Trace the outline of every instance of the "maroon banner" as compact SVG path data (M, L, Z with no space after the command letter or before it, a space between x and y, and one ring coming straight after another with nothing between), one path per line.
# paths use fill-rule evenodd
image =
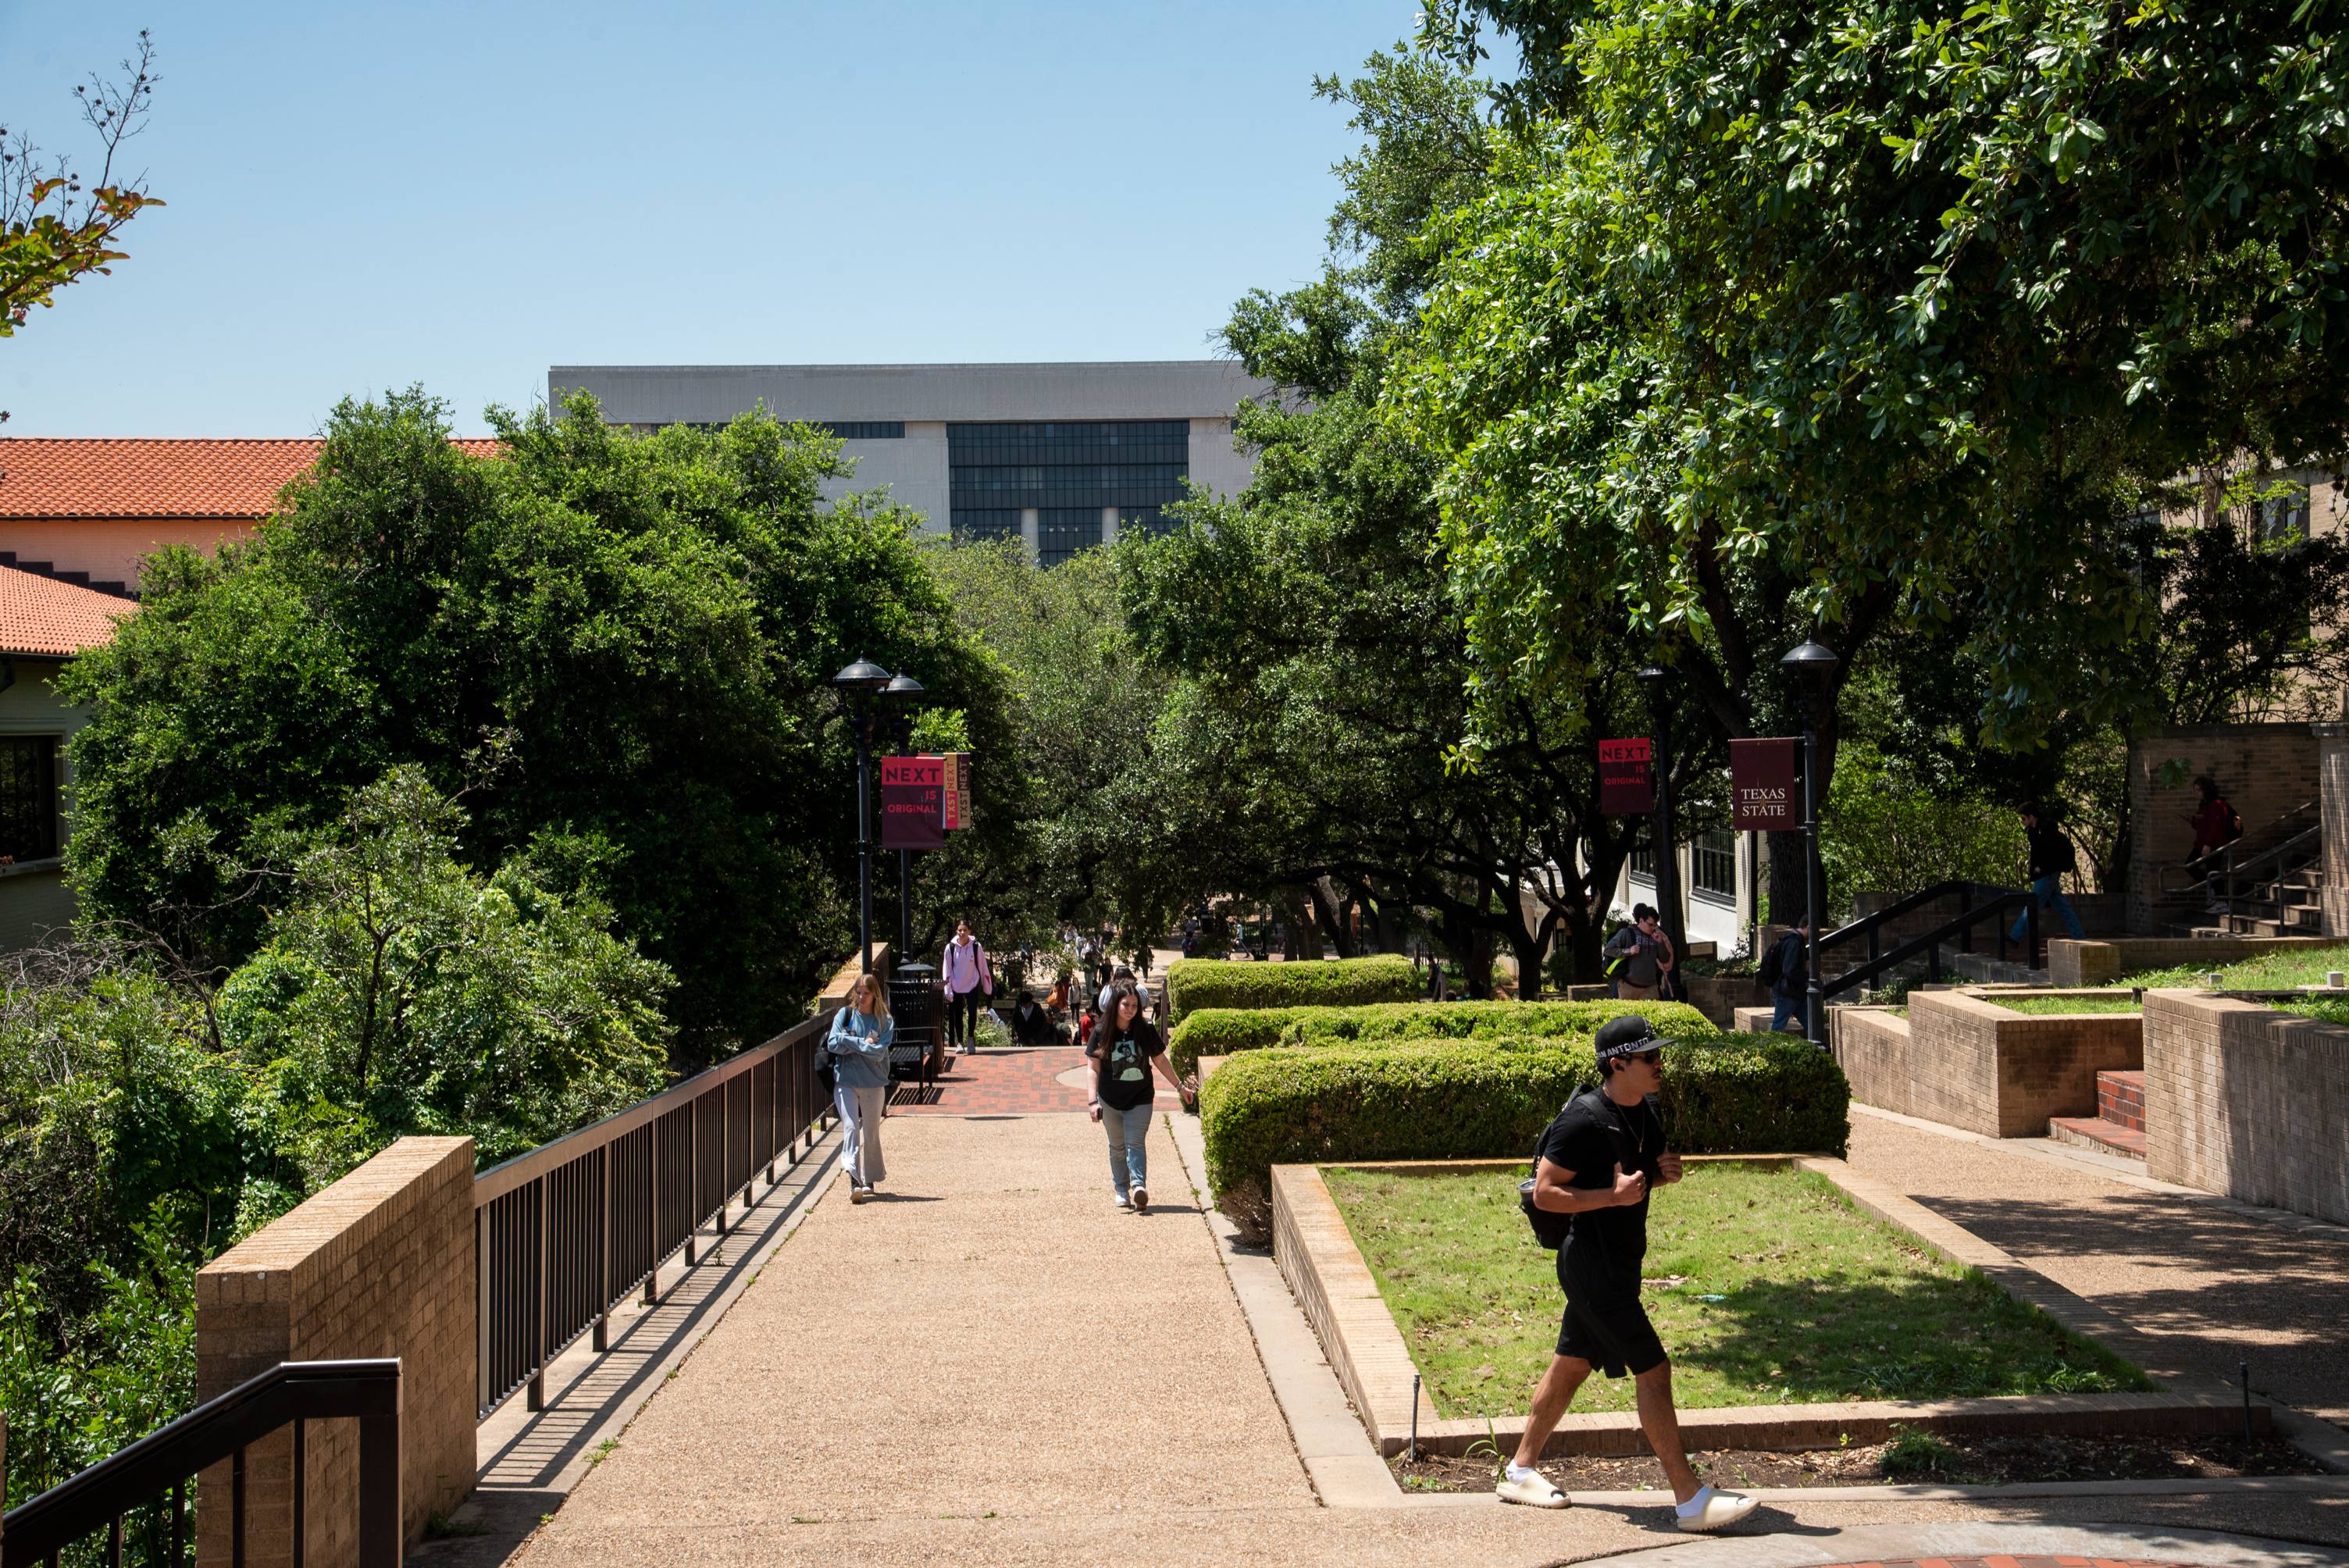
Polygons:
M1651 813L1655 806L1651 740L1642 738L1601 739L1598 744L1599 783L1599 810L1602 814L1637 816Z
M1801 826L1798 778L1799 739L1794 737L1731 740L1730 747L1734 830L1782 831L1799 830Z
M887 850L932 850L945 847L945 758L936 756L885 756L881 758L881 848Z

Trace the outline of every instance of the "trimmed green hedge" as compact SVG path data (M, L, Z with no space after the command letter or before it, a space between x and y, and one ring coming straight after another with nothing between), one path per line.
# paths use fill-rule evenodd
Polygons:
M1314 1046L1413 1040L1588 1037L1609 1019L1626 1014L1644 1015L1665 1037L1690 1043L1715 1038L1720 1031L1696 1009L1682 1003L1606 1000L1579 1002L1476 1001L1444 1003L1384 1003L1361 1006L1247 1009L1201 1008L1174 1027L1170 1036L1170 1059L1179 1074L1195 1071L1196 1058L1290 1045Z
M1221 1210L1255 1240L1268 1234L1268 1170L1273 1164L1482 1157L1529 1158L1539 1134L1574 1091L1597 1078L1589 1045L1526 1040L1340 1046L1311 1050L1258 1051L1227 1062L1202 1086L1201 1109L1209 1182ZM1830 1056L1783 1035L1728 1035L1703 1043L1666 1046L1661 1108L1671 1148L1680 1152L1844 1152L1848 1134L1849 1084Z
M1178 1023L1194 1011L1210 1007L1251 1009L1409 1001L1419 993L1422 978L1407 955L1387 954L1361 959L1272 964L1200 959L1180 959L1167 968L1167 995L1171 1020Z

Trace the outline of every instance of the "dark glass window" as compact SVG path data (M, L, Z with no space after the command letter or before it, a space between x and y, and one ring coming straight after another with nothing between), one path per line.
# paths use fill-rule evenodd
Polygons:
M1101 543L1101 512L1111 506L1154 527L1164 506L1185 498L1190 422L1180 420L1083 421L948 425L949 509L958 533L964 515L1033 507L1040 511L1040 559L1049 566L1080 549Z
M1039 510L1038 562L1044 567L1056 566L1084 549L1098 547L1102 542L1101 510L1097 507L1074 509L1047 508Z
M2262 541L2274 542L2307 534L2310 511L2308 490L2302 487L2282 494L2264 498L2258 502L2259 534Z
M1629 860L1629 868L1631 873L1650 880L1653 879L1655 867L1653 848L1651 844L1643 842L1630 851Z
M970 540L987 541L1019 536L1021 530L1021 513L1019 509L968 509L957 507L951 510L950 531L957 541Z
M818 428L843 439L903 439L905 433L903 421L813 421Z
M48 858L57 854L56 736L0 738L0 854L16 862Z
M1121 506L1119 511L1119 531L1122 537L1129 533L1154 536L1165 533L1174 526L1173 520L1167 517L1163 507L1156 505L1142 506Z
M1692 844L1692 878L1696 893L1717 901L1734 902L1736 892L1736 856L1734 834L1726 829L1715 829L1699 834Z

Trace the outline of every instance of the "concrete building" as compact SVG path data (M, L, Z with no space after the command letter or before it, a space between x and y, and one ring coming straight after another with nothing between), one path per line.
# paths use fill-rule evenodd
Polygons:
M1235 449L1231 418L1242 399L1269 395L1272 384L1246 376L1234 361L1189 361L914 366L554 366L548 372L551 401L582 389L595 396L611 423L648 430L672 424L719 425L761 406L780 418L823 426L841 437L856 473L830 490L887 489L895 501L923 514L930 530L974 539L1021 535L1050 565L1087 546L1113 541L1121 529L1157 527L1164 506L1185 498L1185 481L1214 494L1237 494L1253 475L1253 453Z

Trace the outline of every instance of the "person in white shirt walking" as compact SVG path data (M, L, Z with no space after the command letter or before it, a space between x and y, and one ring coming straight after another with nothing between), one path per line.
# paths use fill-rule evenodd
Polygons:
M982 944L976 940L968 921L958 922L955 936L946 946L941 965L941 975L947 998L949 1043L967 1056L975 1053L977 1016L986 999L993 995L994 984L990 962Z

